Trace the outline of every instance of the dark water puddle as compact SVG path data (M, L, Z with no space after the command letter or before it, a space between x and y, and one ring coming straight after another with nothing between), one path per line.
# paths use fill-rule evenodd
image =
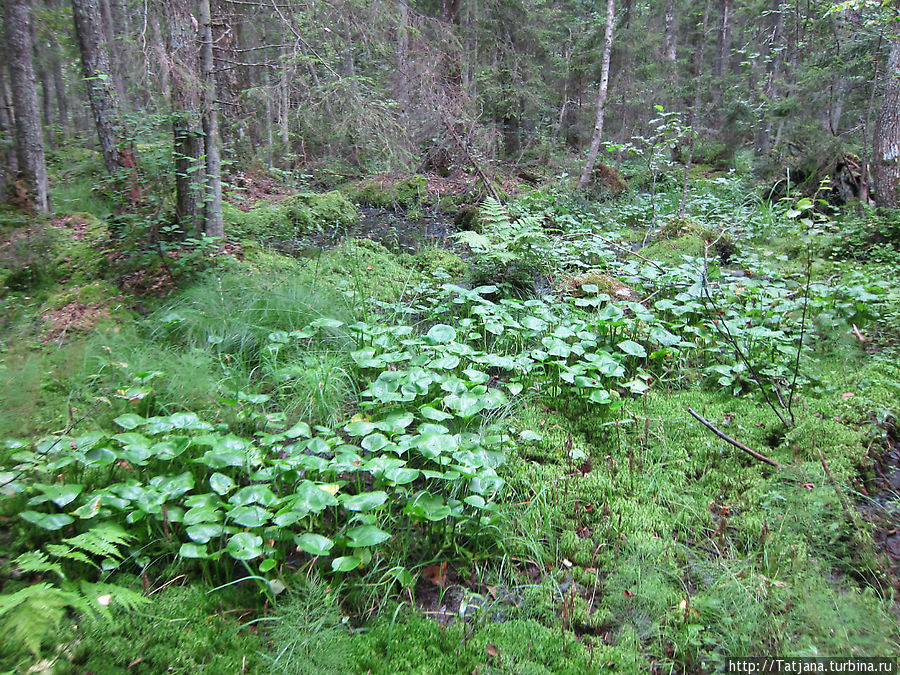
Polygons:
M359 223L349 228L344 227L322 232L309 233L295 239L272 242L273 247L285 253L297 256L307 256L316 255L324 248L334 247L349 239L364 238L378 242L394 253L414 253L428 246L446 246L453 229L453 215L427 211L422 213L421 217L410 218L407 214L391 210L371 207L361 207L359 211Z

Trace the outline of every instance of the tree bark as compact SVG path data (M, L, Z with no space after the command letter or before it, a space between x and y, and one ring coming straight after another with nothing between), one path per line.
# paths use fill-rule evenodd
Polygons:
M726 67L730 59L731 47L731 34L733 15L733 0L720 0L718 36L718 45L715 68L715 75L719 78L723 77L728 69Z
M8 102L5 96L6 86L6 62L5 55L0 51L0 78L0 202L4 201L10 182L15 179L18 169L18 164L14 144L15 135L14 124Z
M8 63L15 117L17 158L19 172L17 182L22 186L24 194L20 195L23 206L30 206L43 213L50 212L49 184L46 169L40 112L32 58L32 38L30 4L29 0L7 0L5 22Z
M200 47L201 91L201 106L203 117L206 174L205 178L204 221L205 233L212 237L224 237L224 232L222 208L220 141L218 127L218 118L212 37L210 0L199 0L198 13ZM286 117L288 111L284 110L282 114Z
M135 156L133 146L126 133L119 109L117 94L113 84L110 57L107 42L103 32L103 17L98 0L72 0L74 24L81 55L82 71L106 169L112 175L123 169L133 170L135 166Z
M165 68L162 75L167 76L172 114L173 140L173 156L175 168L176 214L179 223L185 231L201 232L204 228L205 170L203 155L203 131L201 123L201 107L198 82L199 64L196 29L191 19L196 20L191 13L188 0L172 0L164 6L164 13L166 43L161 58Z
M578 189L584 189L589 183L596 161L602 139L604 123L605 109L608 90L610 63L613 40L613 33L615 17L615 0L607 0L606 24L604 48L601 67L601 75L597 103L597 111L592 140L586 164L578 184Z
M664 55L666 60L674 64L677 59L675 33L675 0L666 0L665 11L665 32Z
M58 121L61 131L62 138L68 137L69 127L69 121L68 102L66 95L65 81L59 56L54 50L51 50L50 63L51 68L57 107Z
M900 207L900 37L892 37L891 51L885 71L884 92L876 124L873 148L873 173L874 195L877 206L895 208Z

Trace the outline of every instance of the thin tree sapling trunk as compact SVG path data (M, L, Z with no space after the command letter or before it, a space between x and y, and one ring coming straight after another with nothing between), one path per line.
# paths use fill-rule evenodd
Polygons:
M592 140L586 164L578 184L578 189L584 189L589 183L596 161L602 139L609 78L610 63L613 40L613 34L615 15L615 0L607 0L606 24L604 48L601 69L601 75L597 103L597 111Z
M206 192L204 202L204 225L207 236L218 237L224 236L222 208L220 140L219 136L211 21L210 0L200 0L198 7L200 34L201 102L205 148Z

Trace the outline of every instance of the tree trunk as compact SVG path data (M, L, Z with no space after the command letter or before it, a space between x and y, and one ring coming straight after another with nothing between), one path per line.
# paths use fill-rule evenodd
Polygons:
M173 152L175 168L176 216L184 231L202 232L204 228L205 170L203 155L203 130L201 124L201 108L197 82L199 70L197 39L192 23L192 16L187 0L174 0L165 4L166 40L162 61L166 69L162 74L168 76L173 124Z
M675 33L675 0L666 0L665 11L665 32L664 55L666 60L674 64L677 59Z
M710 9L710 0L706 0L700 34L700 43L696 55L695 91L688 124L691 131L688 144L688 153L684 168L682 184L682 192L678 215L681 220L685 217L690 174L696 143L696 127L702 100L702 91L704 64L706 45L706 35L708 28Z
M900 207L900 37L893 37L890 54L885 72L885 80L884 91L875 130L873 153L873 171L874 195L877 206L895 208Z
M44 129L46 145L52 151L56 149L53 136L53 111L51 86L45 68L38 62L35 66L36 80L40 83L41 97L42 124Z
M203 193L203 185L200 179L203 168L201 164L202 146L201 138L202 132L196 115L192 111L182 110L173 113L173 124L176 203L176 218L185 230L199 231L202 225Z
M771 152L771 133L769 111L775 99L777 91L777 79L781 63L781 45L783 30L783 14L781 10L781 0L772 0L772 14L773 18L772 35L768 50L768 57L766 69L766 82L763 89L763 104L761 108L761 116L757 128L755 147L755 156L763 156Z
M201 91L201 105L203 116L206 179L205 183L206 191L204 202L204 221L205 233L212 237L224 237L222 206L221 177L220 140L219 136L211 21L210 0L199 0L198 13L200 47ZM285 109L282 115L287 116Z
M607 97L611 54L613 41L613 33L615 17L615 0L607 0L605 39L597 104L597 111L592 140L586 164L578 184L578 189L584 189L589 183L596 161L602 139L606 101Z
M400 107L400 113L406 113L409 102L409 64L408 60L409 42L409 13L408 0L397 0L397 10L399 14L399 22L397 30L396 53L396 64L397 64L395 97Z
M117 93L113 85L108 46L103 31L103 18L98 0L72 0L74 24L81 55L82 71L106 169L112 175L122 169L134 170L135 158L133 146L125 131L119 110ZM132 195L133 202L138 195Z
M730 59L731 47L731 34L733 14L733 0L720 0L720 5L718 35L718 45L715 68L715 75L719 78L723 77L727 71L727 65Z
M4 201L7 194L7 189L9 185L15 178L18 171L18 164L14 145L15 133L11 110L5 95L6 89L6 78L5 74L6 66L5 54L0 51L0 76L0 202Z
M8 63L15 117L17 157L19 171L17 183L22 189L18 205L35 208L38 212L50 212L50 200L37 91L32 59L30 0L7 0L5 23Z
M59 56L55 51L51 50L51 57L50 68L51 68L57 107L58 121L61 131L62 138L68 137L69 125L68 101L66 97L65 81Z

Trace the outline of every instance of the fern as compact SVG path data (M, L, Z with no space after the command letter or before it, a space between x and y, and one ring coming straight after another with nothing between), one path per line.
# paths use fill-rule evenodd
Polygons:
M59 587L43 581L26 587L11 594L0 595L0 635L6 645L23 647L39 659L41 643L48 633L56 630L68 610L111 618L109 606L119 606L131 610L150 601L139 593L114 584L82 581L77 584L66 580L61 563L52 561L47 553L59 560L68 560L100 567L90 556L103 557L104 568L115 568L124 554L119 548L134 538L119 527L108 525L99 525L86 532L63 540L64 544L48 544L45 551L33 551L22 554L14 561L17 568L24 572L44 573L53 572L62 580Z
M479 217L486 229L493 229L510 225L510 217L505 207L497 200L491 197L487 197L480 206L479 211Z
M78 593L58 588L48 583L40 583L20 589L13 594L0 596L0 617L4 618L0 630L6 644L20 644L29 650L36 658L40 658L40 647L44 637L49 631L55 631L68 608L87 610L87 599Z
M79 549L87 553L97 556L103 556L111 558L122 558L119 547L133 540L134 536L129 534L119 527L111 524L104 524L97 526L77 536L63 539L63 541L75 549Z
M552 242L543 229L541 216L527 214L514 219L503 204L492 198L486 198L482 203L479 210L479 216L482 226L482 232L464 231L453 235L456 240L468 246L484 264L500 268L499 272L513 263L524 262L526 266L535 269L542 267L550 253Z
M32 551L20 555L15 561L18 568L24 572L36 572L40 573L47 572L55 572L61 579L65 579L65 575L60 564L49 560L46 553L42 551Z

